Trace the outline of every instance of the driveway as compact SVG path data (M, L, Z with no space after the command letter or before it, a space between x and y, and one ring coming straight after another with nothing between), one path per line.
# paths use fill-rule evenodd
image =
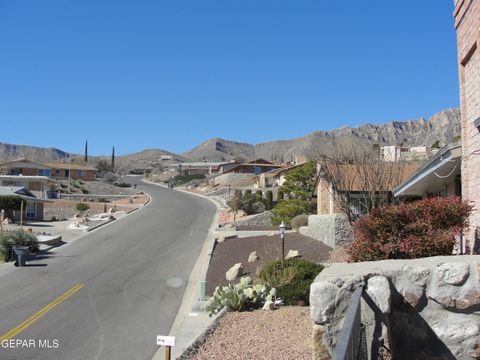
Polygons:
M149 193L153 199L149 205L126 218L94 231L49 255L31 262L29 266L4 273L0 278L0 359L151 359L157 349L155 335L167 335L180 305L189 275L198 256L214 216L215 208L210 202L199 197L147 184L142 184L137 187Z

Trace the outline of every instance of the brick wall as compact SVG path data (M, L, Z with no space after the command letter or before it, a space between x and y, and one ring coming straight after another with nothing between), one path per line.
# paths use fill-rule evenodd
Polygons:
M473 124L480 116L480 4L480 0L454 0L455 6L454 15L457 34L458 58L461 110L462 144L463 159L462 164L462 194L464 199L471 202L475 208L470 220L470 230L467 236L472 250L475 240L480 240L475 238L475 234L480 228L480 154L471 154L475 151L480 152L480 133Z

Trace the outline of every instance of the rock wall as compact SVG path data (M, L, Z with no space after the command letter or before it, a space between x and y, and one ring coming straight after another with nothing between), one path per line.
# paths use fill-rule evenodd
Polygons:
M310 215L308 219L308 226L304 227L300 227L299 232L303 235L314 238L333 248L337 246L343 246L349 244L353 241L353 234L352 229L345 215L341 214L333 214L329 215Z
M310 301L312 319L318 332L318 326L323 331L322 346L332 353L336 343L351 296L357 286L364 286L364 292L362 302L362 322L366 327L366 334L370 359L377 359L381 353L388 350L395 359L480 359L480 256L460 256L438 257L412 260L392 260L346 264L335 264L323 271L311 286Z
M255 175L251 174L247 174L239 173L240 174L234 173L229 173L221 175L215 177L214 180L215 184L224 185L226 185L234 181L248 179L252 178Z

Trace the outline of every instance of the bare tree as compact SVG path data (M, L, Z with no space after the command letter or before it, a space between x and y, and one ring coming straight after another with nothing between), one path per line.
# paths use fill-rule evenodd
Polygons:
M367 214L374 208L390 204L395 201L391 193L395 186L399 185L404 177L405 165L403 161L393 162L388 162L384 160L380 151L380 147L341 137L338 141L316 147L313 156L319 165L319 181L323 181L326 188L332 196L336 205L348 218L350 222L355 221L360 215Z

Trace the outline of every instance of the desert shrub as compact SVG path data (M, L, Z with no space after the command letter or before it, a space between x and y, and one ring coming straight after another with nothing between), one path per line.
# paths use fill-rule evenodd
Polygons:
M106 172L103 176L104 181L108 183L114 183L117 179L117 175L114 173L110 171L108 172Z
M226 306L231 309L237 311L252 310L260 307L264 304L266 300L275 301L276 292L274 288L270 289L265 285L259 284L253 285L252 279L249 277L242 277L239 283L233 285L229 284L228 286L216 287L213 296L208 299L208 303L205 310L209 312L209 316L216 314Z
M124 182L120 182L118 185L119 187L124 188L129 188L133 186L129 183Z
M6 231L0 234L0 253L3 258L6 262L14 260L15 256L13 252L13 246L28 246L30 252L35 253L39 251L39 244L37 238L31 233L19 230L14 231Z
M263 202L259 201L255 202L254 202L252 206L253 213L256 214L264 212L266 209L266 208Z
M269 189L266 193L265 205L267 210L271 210L273 207L273 192L270 190Z
M253 192L249 189L245 190L244 194L244 198L251 195L252 193Z
M284 300L287 305L309 304L309 300L310 286L318 274L323 270L323 266L303 259L288 259L286 260L276 260L271 262L264 266L258 274L259 281L267 286L274 287L277 291L277 296Z
M295 216L291 221L291 225L293 230L298 231L301 226L308 226L308 219L309 215L303 214Z
M291 220L296 216L304 214L311 213L312 209L311 201L307 200L299 199L293 198L295 199L284 200L280 201L275 207L272 211L273 215L272 220L272 224L277 225L283 221L287 227L291 227Z
M369 215L361 218L353 224L355 239L348 251L352 261L372 261L386 259L408 259L451 254L455 241L455 236L461 234L468 225L468 218L473 208L458 197L448 197L446 198L432 198L415 202L373 209Z
M83 188L81 188L82 195L83 194L88 194L89 192L87 189Z
M101 197L97 199L97 202L105 203L109 202L106 198L102 197Z
M90 207L88 204L82 203L77 203L75 208L76 208L77 211L81 211L82 212L87 210L91 208Z
M233 198L228 201L227 202L227 206L229 206L231 210L235 212L242 209L243 207L243 202L241 197L234 196Z
M242 198L243 194L242 196L242 190L238 189L235 189L234 193L234 197Z

